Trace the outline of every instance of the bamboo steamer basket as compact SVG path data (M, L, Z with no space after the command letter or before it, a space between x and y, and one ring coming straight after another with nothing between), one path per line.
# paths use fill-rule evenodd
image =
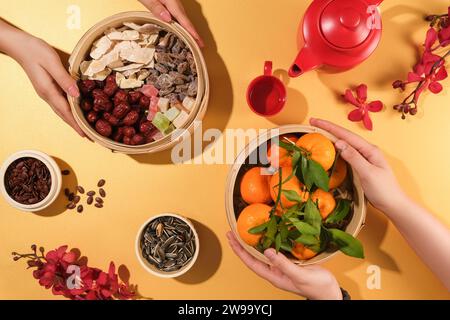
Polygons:
M89 55L93 42L103 35L104 31L113 27L117 28L122 26L122 22L133 22L139 24L152 23L161 27L165 30L173 33L186 43L193 54L197 69L198 79L198 90L196 100L188 119L185 123L183 127L157 141L148 144L136 146L131 146L116 142L97 133L93 127L88 123L80 107L80 98L74 98L69 96L68 99L71 109L77 123L89 138L104 147L116 152L127 154L138 154L153 153L169 149L179 142L184 136L193 132L195 121L201 121L206 113L209 97L210 90L209 77L205 61L200 49L196 42L188 32L176 22L167 23L157 18L148 12L142 11L131 11L117 14L109 17L99 22L86 32L76 45L69 59L69 73L76 79L80 79L79 67L82 61Z
M318 132L329 138L332 142L336 142L337 138L327 132L315 127L300 125L286 125L275 129L269 130L250 142L237 157L230 171L227 179L225 197L225 203L228 222L232 231L242 246L255 258L267 264L270 264L269 260L260 252L253 247L248 245L241 239L237 230L237 218L241 212L235 212L234 207L234 198L240 195L238 186L236 186L243 174L241 168L251 154L256 151L260 145L277 136L292 133L309 133ZM353 216L345 231L356 237L365 224L367 202L366 201L359 177L355 171L349 165L349 174L352 179L353 187L354 205ZM338 253L340 251L330 252L326 251L308 260L299 260L292 257L291 261L298 265L311 265L323 263Z

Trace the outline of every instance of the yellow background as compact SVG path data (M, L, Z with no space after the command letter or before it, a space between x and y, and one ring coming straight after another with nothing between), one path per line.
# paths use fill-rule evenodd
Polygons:
M73 211L63 211L64 200L40 214L21 213L0 200L0 298L51 299L55 297L39 285L23 262L12 262L10 251L27 252L33 242L49 250L63 244L78 248L88 257L90 265L106 269L111 260L127 266L131 275L130 282L138 284L141 295L157 299L259 298L264 299L298 299L295 295L278 290L246 269L228 247L225 234L228 229L224 207L225 181L229 167L225 165L171 165L168 153L135 157L116 154L80 138L39 99L19 65L6 56L0 56L0 160L18 150L30 148L41 150L56 157L77 175L65 180L65 185L73 187L77 181L87 188L94 187L100 177L106 178L108 195L105 209L99 210L88 209L81 215ZM449 79L443 83L448 88L440 95L425 94L421 102L421 113L405 122L390 107L402 97L390 87L392 80L404 77L415 62L418 44L422 42L428 25L420 18L426 13L444 13L449 3L443 0L389 0L382 5L384 32L380 47L368 60L353 70L339 74L310 72L297 79L286 80L285 73L297 53L296 35L298 24L309 2L296 0L271 1L251 0L201 1L185 0L186 9L206 42L204 53L210 73L212 94L204 128L269 128L290 123L306 123L309 117L323 117L351 129L382 148L408 194L449 225L450 155L450 110ZM450 295L412 251L393 226L381 213L369 207L366 227L359 237L364 244L367 258L360 261L340 254L324 265L336 275L342 286L356 299L449 299ZM144 8L135 0L85 0L1 1L0 10L2 17L69 53L86 30L101 19L119 12ZM202 248L198 262L192 272L176 280L163 280L150 275L139 265L134 252L134 243L137 230L151 215L167 211L180 213L194 220L200 234ZM284 111L273 119L265 119L254 115L245 104L245 89L250 80L260 74L265 59L271 59L288 86L288 102ZM387 106L383 113L373 114L374 132L365 131L359 124L349 122L345 117L352 107L339 102L338 95L346 88L362 82L369 84L369 98L383 100ZM66 29L67 8L71 3L81 7L81 30ZM381 268L381 290L369 290L366 285L367 267L374 264Z

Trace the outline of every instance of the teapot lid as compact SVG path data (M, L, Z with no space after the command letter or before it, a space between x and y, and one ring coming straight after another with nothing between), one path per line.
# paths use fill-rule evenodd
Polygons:
M333 0L325 8L322 13L320 21L320 28L325 38L332 44L341 48L353 48L363 43L368 37L371 31L371 22L373 18L373 13L365 1L345 0Z

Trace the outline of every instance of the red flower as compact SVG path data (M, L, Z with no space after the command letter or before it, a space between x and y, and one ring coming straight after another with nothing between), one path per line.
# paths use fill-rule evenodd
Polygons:
M136 293L132 290L130 285L119 280L119 276L115 273L115 264L111 262L107 273L99 269L89 267L85 264L81 264L77 254L71 251L67 252L67 246L62 246L55 250L50 251L45 255L38 256L36 252L36 246L32 246L33 254L28 254L22 255L17 253L13 253L15 261L24 258L28 258L27 264L29 268L34 267L33 276L39 280L39 284L47 289L51 288L54 295L61 295L67 298L75 300L100 300L123 299L131 299L136 298ZM71 270L68 274L68 266L75 266L79 268L74 274ZM73 286L76 282L77 286Z
M348 115L348 119L354 122L363 121L365 128L369 130L373 130L373 125L370 116L369 112L380 112L383 107L383 103L380 101L374 101L367 104L367 85L361 83L356 89L356 99L355 97L350 89L347 89L343 97L347 102L352 104L358 109L351 111Z

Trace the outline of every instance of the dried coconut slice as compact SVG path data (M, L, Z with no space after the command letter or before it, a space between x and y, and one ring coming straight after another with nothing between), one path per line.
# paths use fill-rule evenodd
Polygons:
M158 33L161 29L160 27L154 24L149 24L139 25L132 22L124 22L123 25L129 28L137 31L141 33Z
M94 80L103 81L111 74L112 70L108 68L106 68L106 69L88 78L91 80Z
M118 62L116 61L121 61L119 56L119 52L115 51L112 51L107 54L106 54L98 61L101 61L105 66L109 66L110 64L114 64Z
M125 76L118 72L116 74L116 78L115 78L117 86L121 87L120 86L120 84L123 79L125 79Z
M113 68L114 71L121 72L134 69L138 69L144 65L140 63L134 63L132 64L124 65L124 66L116 68Z
M122 89L131 89L141 87L144 83L145 82L135 79L127 79L125 78L121 80L119 86Z
M121 58L126 60L130 62L146 64L150 63L154 56L155 50L155 48L137 48L133 49L127 49L121 50L120 55Z
M113 43L112 42L107 36L103 36L93 44L93 48L90 53L91 58L96 59L100 59L111 47Z
M134 30L126 30L121 32L117 31L114 31L108 34L107 33L107 37L111 40L122 41L134 41L139 39L139 32Z
M142 69L138 71L137 79L140 80L144 81L150 74L150 72L149 71L145 69Z
M138 78L136 74L142 69L140 68L135 68L137 69L132 69L124 71L122 73L125 77L129 78L136 79Z
M92 60L89 65L85 72L83 74L90 77L94 75L95 74L102 72L104 69L105 71L106 65L103 61L99 60Z

